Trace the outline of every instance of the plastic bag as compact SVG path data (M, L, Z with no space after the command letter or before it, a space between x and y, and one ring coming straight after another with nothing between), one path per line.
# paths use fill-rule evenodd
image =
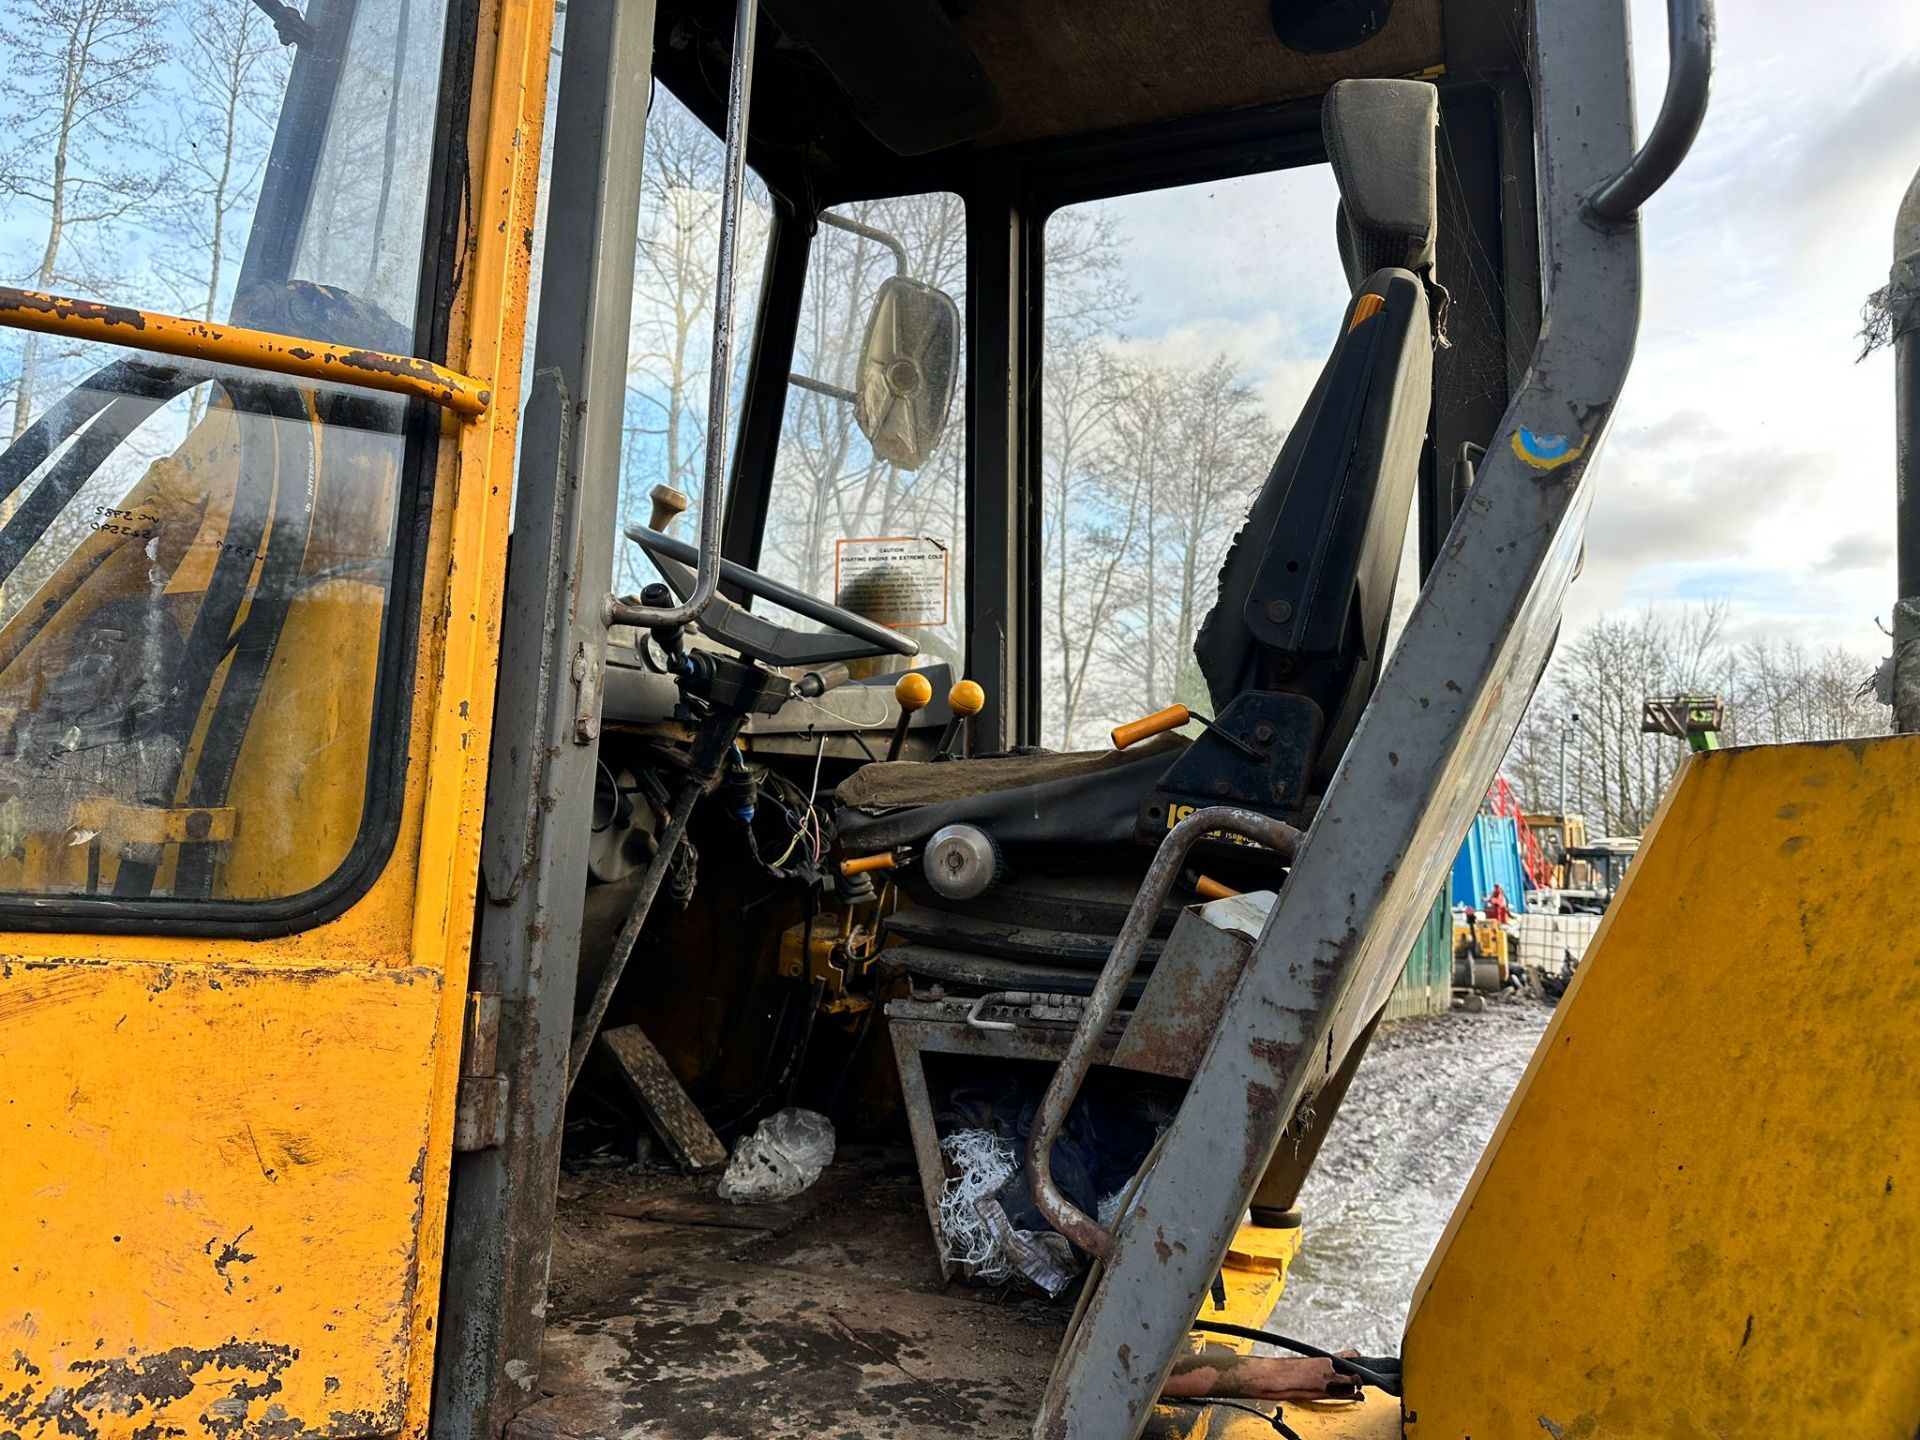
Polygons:
M784 1200L804 1192L821 1175L833 1158L836 1137L830 1120L815 1111L790 1107L772 1114L738 1143L718 1185L718 1196L733 1203L758 1203Z

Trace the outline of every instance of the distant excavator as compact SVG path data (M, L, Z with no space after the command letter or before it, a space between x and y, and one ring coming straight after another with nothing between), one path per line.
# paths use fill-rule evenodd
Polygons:
M1704 695L1683 694L1666 697L1647 697L1643 708L1641 732L1662 734L1685 740L1691 752L1702 753L1721 749L1720 732L1725 723L1726 709L1724 698L1718 694Z

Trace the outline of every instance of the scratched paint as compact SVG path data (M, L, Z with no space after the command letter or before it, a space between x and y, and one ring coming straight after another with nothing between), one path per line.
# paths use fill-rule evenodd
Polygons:
M1920 736L1731 750L1693 756L1679 775L1553 1020L1416 1296L1405 1350L1409 1436L1513 1435L1758 1436L1773 1434L1912 1437L1920 1426L1920 1340L1912 1279L1920 1264L1920 1089L1912 1081L1920 991L1913 941L1920 914L1909 849L1920 820Z
M551 0L483 3L468 138L473 197L446 353L474 382L447 370L442 399L475 401L473 424L442 428L425 568L405 797L392 854L372 888L337 921L287 935L247 941L131 935L0 937L0 1291L0 1433L28 1439L426 1434L434 1328L498 638L529 271L526 251L504 239L533 223L553 9ZM119 316L101 315L102 339L132 338ZM375 387L411 393L418 375ZM155 346L150 313L138 344Z
M26 1440L171 1433L243 1436L365 1434L357 1416L381 1417L380 1431L398 1428L418 1262L413 1233L421 1206L428 1112L418 1101L432 1078L440 988L434 971L285 971L14 961L0 971L0 1235L0 1433Z

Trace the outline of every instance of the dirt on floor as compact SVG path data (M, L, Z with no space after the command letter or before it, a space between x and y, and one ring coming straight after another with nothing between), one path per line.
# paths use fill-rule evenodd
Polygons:
M522 1413L509 1433L520 1440L844 1440L1025 1436L1067 1318L1064 1308L1002 1291L943 1285L911 1156L902 1150L844 1153L814 1187L789 1202L733 1206L713 1196L714 1177L657 1176L619 1172L568 1176L562 1188L539 1400Z

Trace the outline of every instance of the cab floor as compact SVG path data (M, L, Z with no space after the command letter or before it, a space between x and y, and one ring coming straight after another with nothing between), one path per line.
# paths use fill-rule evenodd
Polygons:
M998 1291L943 1284L909 1151L846 1153L803 1195L778 1204L734 1206L714 1197L715 1177L568 1175L561 1186L543 1362L535 1399L508 1428L511 1440L929 1440L936 1437L1025 1438L1067 1320L1068 1308Z

